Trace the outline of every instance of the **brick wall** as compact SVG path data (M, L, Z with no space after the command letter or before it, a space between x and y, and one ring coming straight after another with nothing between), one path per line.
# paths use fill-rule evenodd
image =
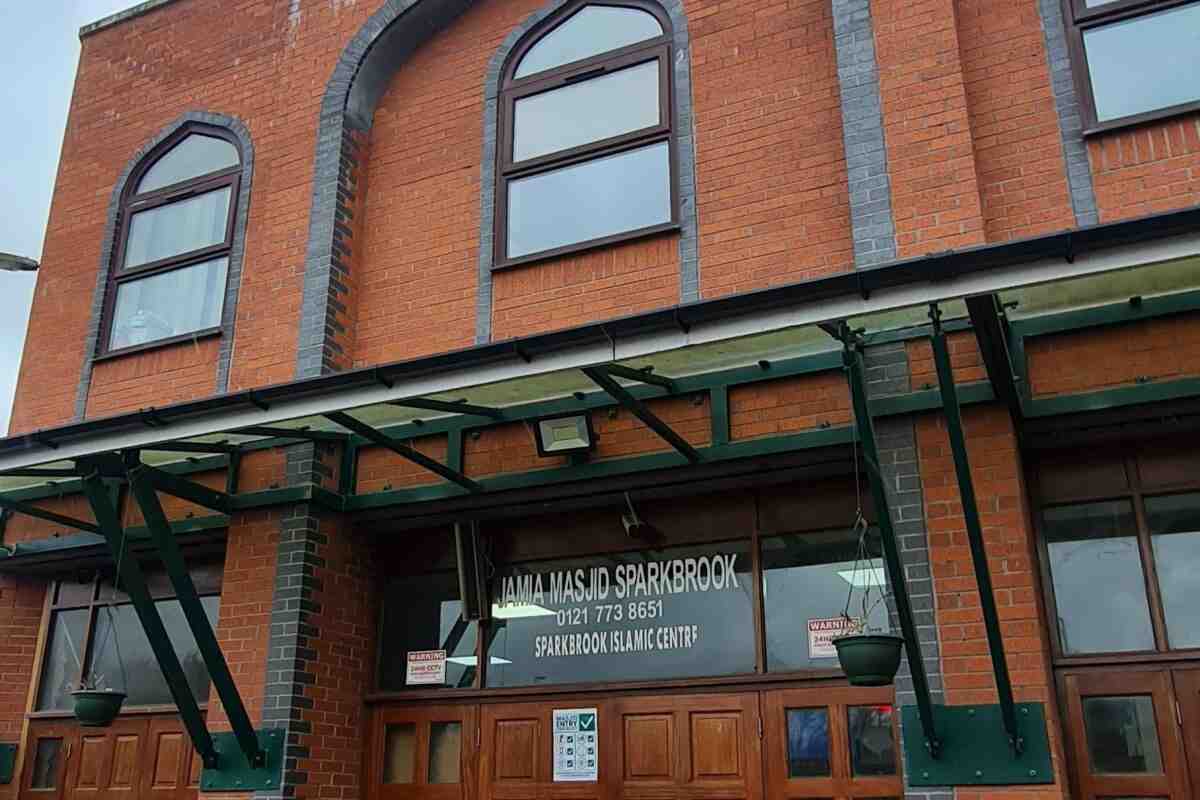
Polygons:
M1088 149L1101 221L1108 222L1192 206L1200 203L1200 112L1089 138Z
M46 581L37 577L0 575L0 743L15 743L20 741L31 683L45 598ZM19 779L15 777L10 785L0 785L0 798L15 798ZM6 537L5 541L11 543L12 539Z

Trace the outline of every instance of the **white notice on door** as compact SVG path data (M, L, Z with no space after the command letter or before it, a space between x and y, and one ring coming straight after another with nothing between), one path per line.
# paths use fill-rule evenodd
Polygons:
M444 684L446 679L446 664L447 654L446 650L431 650L427 651L408 651L407 659L406 684L411 685L429 684L436 685Z
M553 780L557 782L598 780L598 717L596 708L553 710Z
M836 658L837 652L832 639L861 632L862 626L860 621L840 616L827 618L814 618L808 620L809 658Z

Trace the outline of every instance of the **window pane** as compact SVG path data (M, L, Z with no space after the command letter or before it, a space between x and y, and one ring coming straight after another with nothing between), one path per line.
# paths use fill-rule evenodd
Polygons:
M55 788L62 742L62 738L39 738L35 750L33 772L31 779L31 789L51 789Z
M460 782L462 726L461 722L434 722L430 726L429 776L428 783L433 784L455 784Z
M637 9L602 6L585 6L537 42L524 56L514 75L519 78L663 35L662 26L653 15Z
M657 144L512 181L508 187L508 256L512 258L668 222L671 218L671 199L668 143Z
M231 188L227 186L216 190L133 214L130 222L123 266L127 268L160 260L224 242L227 225Z
M123 281L118 285L109 345L110 350L129 347L170 337L213 328L220 324L225 295L228 259L224 257L135 280Z
M488 687L503 687L587 682L660 679L752 673L755 666L750 544L739 542L677 547L499 566L491 589L494 637L489 648Z
M1154 650L1155 646L1132 507L1128 501L1114 501L1053 508L1043 511L1061 644L1064 654Z
M414 723L387 725L385 740L385 750L383 784L409 784L414 783L416 735Z
M1194 101L1200 98L1200 2L1114 23L1085 31L1083 37L1098 120L1105 121Z
M863 596L868 586L871 591L868 606L867 628L876 633L890 630L887 603L874 601L887 589L883 561L877 556L855 565L857 538L847 530L838 530L768 537L761 539L768 670L777 671L837 667L837 659L830 640L840 633L840 628L830 631L830 624L837 625L850 597L850 616L861 617ZM869 548L873 557L879 553L879 540L873 530Z
M858 776L896 775L896 753L892 727L893 709L891 705L848 707L849 744L853 774Z
M520 161L657 125L659 121L659 63L656 59L602 76L519 99L514 103L514 161Z
M237 165L240 161L236 148L227 140L193 133L184 139L156 162L145 174L138 186L137 193L144 193Z
M788 773L790 778L823 777L830 775L830 746L828 710L823 708L812 708L808 709L788 709L786 713L787 719L788 754Z
M1098 774L1127 773L1142 773L1161 774L1163 770L1156 730L1153 702L1151 696L1130 696L1126 697L1086 697L1082 702L1091 771Z
M407 577L393 580L385 590L384 601L379 683L382 690L391 691L406 689L407 652L444 649L448 651L445 687L468 687L473 685L477 666L476 646L478 622L464 622L461 617L462 612L457 575L451 571L428 575ZM416 685L418 689L436 688L429 685Z
M119 605L109 611L107 606L98 609L91 658L95 666L88 673L97 675L97 682L104 687L122 689L122 664L126 683L126 705L174 705L173 699L135 611L131 605ZM201 702L208 701L209 677L178 600L160 600L155 603L193 694ZM218 596L202 597L201 602L209 621L216 627L220 600Z
M1193 493L1173 496L1149 498L1145 501L1148 526L1151 533L1157 573L1166 619L1169 643L1172 648L1200 648L1200 615L1195 612L1200 606L1200 494Z
M86 608L56 612L52 616L47 647L38 694L37 710L67 709L71 707L72 701L69 692L80 678L80 666L89 612Z

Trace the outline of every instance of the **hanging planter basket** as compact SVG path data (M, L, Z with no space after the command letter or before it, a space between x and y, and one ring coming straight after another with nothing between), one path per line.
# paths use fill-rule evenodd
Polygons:
M884 686L892 684L900 664L903 641L901 637L888 634L855 634L836 638L832 642L837 651L839 662L851 685L858 686Z
M126 697L125 692L97 689L81 689L71 692L74 699L74 715L81 725L85 727L106 727L110 725L118 714Z

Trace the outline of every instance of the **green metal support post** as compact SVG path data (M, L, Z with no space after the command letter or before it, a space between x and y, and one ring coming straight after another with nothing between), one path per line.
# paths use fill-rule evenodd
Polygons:
M265 756L210 622L204 610L173 532L156 493L155 482L162 474L141 464L127 464L127 474L131 492L142 512L146 524L175 591L180 605L229 721L239 746L251 767L261 767L265 762Z
M891 589L905 644L905 650L917 704L926 749L934 759L939 755L940 743L934 724L933 705L910 600L908 594L905 572L893 530L883 477L879 468L879 458L864 377L863 357L855 338L844 323L838 333L844 344L843 359L847 375L858 433L869 476L869 480L888 573L892 580Z
M1024 741L1019 730L1011 682L1008 670L990 573L970 468L960 408L949 352L940 319L941 313L936 303L930 305L933 353L961 498L965 523L978 587L1003 724L1014 753L1019 754L1024 750Z
M216 768L218 760L218 754L186 677L148 588L137 558L120 558L124 536L121 522L105 481L97 469L83 478L82 487L95 516L98 530L104 537L114 559L119 565L118 581L130 598L189 736L206 768Z

